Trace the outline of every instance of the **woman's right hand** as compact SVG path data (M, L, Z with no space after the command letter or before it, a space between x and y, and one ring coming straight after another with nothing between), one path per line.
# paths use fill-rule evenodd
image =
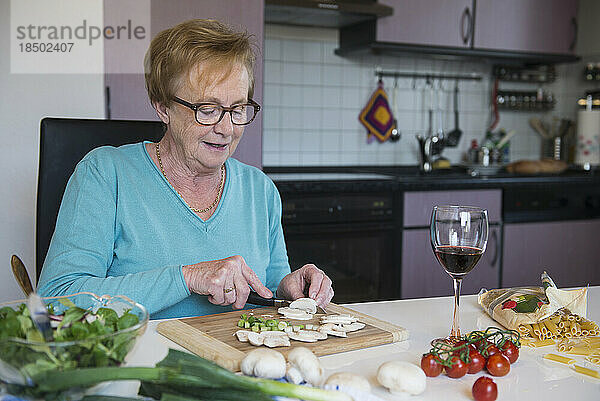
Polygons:
M247 265L242 256L236 255L224 259L197 263L192 265L186 265L182 267L183 276L187 285L191 292L203 295L208 295L208 301L217 305L228 305L233 304L233 308L240 309L245 305L250 291L250 285L261 297L270 298L273 296L272 292L262 284L255 272Z

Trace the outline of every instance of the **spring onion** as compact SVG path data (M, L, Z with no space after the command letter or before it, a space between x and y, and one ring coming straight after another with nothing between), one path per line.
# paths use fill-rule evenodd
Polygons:
M344 393L324 390L317 388L302 386L270 380L237 375L208 360L188 353L170 349L168 355L154 367L118 367L84 368L67 372L55 371L46 371L34 377L35 386L27 388L29 395L45 399L50 399L67 390L75 387L87 387L104 381L123 380L141 380L140 395L160 399L181 400L185 399L235 401L246 399L262 401L270 400L270 396L281 396L316 401L352 401L352 398Z

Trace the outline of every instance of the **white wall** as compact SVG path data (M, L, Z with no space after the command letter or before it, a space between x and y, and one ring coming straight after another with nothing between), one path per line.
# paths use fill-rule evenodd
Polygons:
M10 266L10 255L15 254L19 255L28 269L30 276L34 279L35 215L39 137L39 121L47 116L104 118L103 95L103 75L24 75L10 73L10 0L0 0L0 257L0 302L21 298L22 292L14 280Z
M267 25L265 31L265 77L263 147L263 166L375 165L417 165L417 142L414 135L427 133L429 92L424 80L398 79L396 120L403 137L398 142L366 143L366 129L358 122L358 115L376 87L375 71L378 66L385 70L405 72L458 74L475 73L484 76L483 81L460 81L459 88L460 127L464 133L457 148L446 148L442 154L454 164L460 163L473 138L480 143L490 122L491 65L485 62L420 57L416 55L391 56L365 55L340 58L333 53L337 46L337 30ZM510 159L538 159L542 153L540 136L529 127L528 119L535 116L549 122L554 117L575 119L576 99L582 96L581 65L557 66L557 82L541 86L555 94L558 103L553 111L541 112L501 111L498 128L515 129L518 134L511 140ZM452 93L455 82L443 80L441 97L436 83L434 106L439 99L443 109L443 130L448 131L455 127L452 109ZM501 82L500 89L537 90L536 84ZM393 95L394 78L384 78L384 87L391 102ZM434 112L434 132L438 120Z

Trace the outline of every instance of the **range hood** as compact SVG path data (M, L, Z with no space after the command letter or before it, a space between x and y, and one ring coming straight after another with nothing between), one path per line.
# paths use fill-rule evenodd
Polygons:
M381 17L392 15L393 11L391 7L377 3L375 0L265 0L265 23L333 28L339 28L360 22L371 20Z

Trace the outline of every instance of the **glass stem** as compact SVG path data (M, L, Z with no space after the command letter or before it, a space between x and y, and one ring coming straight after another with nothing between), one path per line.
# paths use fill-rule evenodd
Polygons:
M454 290L455 298L454 307L453 322L450 337L456 337L456 338L460 337L459 318L459 301L461 288L462 278L453 278L454 284Z

